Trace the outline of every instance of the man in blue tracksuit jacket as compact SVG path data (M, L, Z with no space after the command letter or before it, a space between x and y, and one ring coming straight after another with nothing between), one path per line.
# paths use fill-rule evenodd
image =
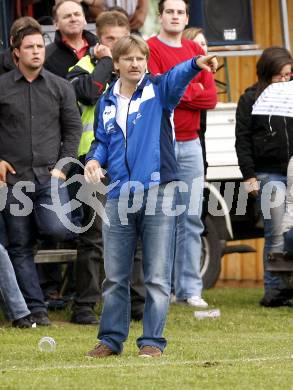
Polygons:
M88 156L85 171L86 181L94 183L99 182L105 176L101 167L106 166L110 184L105 211L108 220L103 224L105 280L104 304L98 336L100 343L86 355L97 358L121 353L129 332L130 310L129 284L134 253L138 235L142 239L144 278L147 293L143 321L143 335L138 338L139 356L155 357L161 355L166 345L166 339L162 336L169 304L172 262L174 247L176 204L175 187L179 186L173 139L172 114L188 84L202 68L213 70L215 66L212 56L194 58L178 65L164 75L153 77L145 73L149 53L147 44L139 37L135 35L121 39L115 46L112 53L115 70L119 74L119 78L100 99L96 112L95 142L91 152Z

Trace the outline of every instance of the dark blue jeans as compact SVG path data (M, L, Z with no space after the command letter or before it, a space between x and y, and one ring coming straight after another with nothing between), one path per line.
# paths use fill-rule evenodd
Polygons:
M0 244L0 307L2 305L6 315L9 320L16 320L22 317L26 316L30 313L25 302L17 283L14 271L8 255L6 249Z
M143 319L143 335L136 340L139 348L147 345L157 347L163 351L166 345L166 341L163 334L169 304L171 285L171 272L173 263L175 238L175 216L168 210L174 207L176 197L172 188L172 182L169 186L163 184L158 187L154 187L146 192L142 203L137 211L127 214L127 218L121 217L128 205L128 198L111 199L107 201L105 210L110 224L103 224L104 255L104 262L106 278L103 283L103 290L104 303L98 337L102 343L110 347L113 351L120 353L123 348L123 342L127 339L130 325L130 283L132 271L133 260L138 237L141 238L143 258L143 268L146 296ZM154 209L150 210L149 205L155 205Z
M258 201L261 209L264 222L264 236L265 240L263 257L264 265L264 287L266 292L272 289L283 289L287 287L279 276L276 276L267 270L268 258L268 253L273 252L279 252L283 251L284 241L281 228L282 221L285 210L285 202L282 202L279 206L274 206L274 199L283 195L284 200L285 196L287 177L281 174L273 173L258 173L257 177L260 182L260 188L261 190L258 196Z
M71 238L72 234L64 225L65 218L71 219L71 213L62 213L63 205L69 201L67 187L62 187L63 181L53 178L41 184L37 182L34 183L35 188L23 188L20 193L21 182L13 186L8 186L8 193L6 205L2 213L5 220L8 239L8 250L15 272L19 286L24 297L28 307L32 313L42 311L47 312L34 261L34 247L37 236L40 235L51 240L60 241ZM54 205L53 209L44 207L44 205ZM54 188L53 193L50 189Z

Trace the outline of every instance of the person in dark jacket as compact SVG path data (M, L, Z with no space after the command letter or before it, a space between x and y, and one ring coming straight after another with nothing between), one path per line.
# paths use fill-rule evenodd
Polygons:
M43 69L45 54L45 47L41 29L29 26L18 31L13 42L13 48L17 61L18 67L0 77L0 129L0 181L7 184L7 199L2 213L7 230L9 255L13 264L19 285L33 319L38 325L50 325L44 300L35 266L33 253L36 233L54 239L65 239L70 233L65 226L63 216L58 214L59 208L50 206L59 198L61 205L69 201L67 189L61 186L68 172L68 166L60 167L56 164L61 158L75 158L81 131L81 123L78 109L76 105L74 90L68 81L62 79ZM66 216L70 219L70 213Z
M117 76L112 72L114 71L111 51L115 43L122 37L130 34L130 29L128 19L123 13L116 11L105 11L100 14L96 20L97 35L99 42L92 50L90 54L86 55L77 63L70 70L66 78L71 81L75 89L78 101L85 106L94 106L104 90L107 82L111 82Z
M46 53L45 68L53 73L65 78L70 67L74 66L85 54L88 54L90 47L94 47L97 43L97 37L89 31L85 30L86 21L83 9L79 1L71 0L62 0L53 7L53 17L56 28L54 42L50 44L46 47Z
M258 80L256 84L246 90L239 100L236 113L236 150L239 164L247 191L258 200L263 215L265 244L264 249L264 285L265 293L259 304L266 306L278 306L287 305L292 292L288 291L281 280L266 270L268 253L283 251L283 238L281 228L281 224L285 208L284 203L277 207L273 207L267 212L273 199L284 190L287 179L286 174L288 162L293 153L293 124L292 119L278 116L252 115L252 107L258 97L269 84L276 82L285 82L290 80L291 76L293 60L290 54L284 47L270 47L264 51L257 63L257 72Z

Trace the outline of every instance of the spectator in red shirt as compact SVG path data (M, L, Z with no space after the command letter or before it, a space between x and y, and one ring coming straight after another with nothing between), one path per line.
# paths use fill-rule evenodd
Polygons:
M182 188L178 198L178 203L186 206L185 211L178 218L176 232L176 243L174 267L174 286L177 301L184 301L191 306L200 307L207 307L208 305L201 296L202 290L202 279L200 275L201 241L201 234L203 230L203 225L201 220L202 200L202 195L204 180L204 171L201 146L198 132L200 128L200 116L201 110L212 109L216 104L216 87L211 73L203 71L190 82L181 100L174 113L174 119L176 143L175 147L179 173L182 183ZM156 74L163 73L177 64L194 56L204 54L202 48L195 42L182 38L182 33L188 21L188 0L160 0L158 5L161 28L158 35L149 39L150 55L148 66L151 73Z

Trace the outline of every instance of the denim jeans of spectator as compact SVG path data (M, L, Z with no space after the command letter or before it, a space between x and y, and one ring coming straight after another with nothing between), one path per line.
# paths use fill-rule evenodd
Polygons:
M29 188L21 188L21 182L13 186L8 186L8 194L5 208L2 213L5 221L8 239L8 252L13 265L18 283L27 305L31 312L47 311L39 281L34 260L34 247L36 239L39 235L50 240L62 241L72 237L72 233L65 227L64 222L65 218L70 218L70 212L65 213L62 206L69 201L68 192L66 186L62 186L63 181L55 178L46 180L44 183L35 182L30 184ZM44 205L52 206L53 203L53 209L44 207Z
M0 303L4 310L7 319L12 321L26 316L30 314L24 299L20 290L18 286L13 267L10 260L7 252L0 242Z
M258 203L261 210L264 223L264 236L265 240L263 257L264 271L264 287L266 292L271 289L277 288L281 289L286 287L280 277L274 275L270 272L266 270L268 260L267 260L269 252L279 252L283 251L284 241L281 229L281 225L285 210L285 197L287 177L281 174L269 173L258 173L257 178L260 182L260 193L258 197Z
M103 292L104 302L98 337L102 343L110 347L113 351L120 353L123 348L123 343L128 336L130 321L130 284L134 255L138 237L141 237L142 247L144 281L146 290L146 296L143 319L143 335L137 339L137 345L140 349L143 345L151 345L163 350L166 345L166 339L162 336L169 305L171 282L171 273L174 249L175 223L175 216L171 209L175 207L174 182L166 185L160 185L142 193L143 199L139 208L134 212L128 213L127 217L121 215L129 205L134 204L134 199L109 199L106 204L106 213L110 224L103 223L104 257L105 272L106 278L103 284L104 294Z
M204 170L200 140L198 138L194 140L182 142L176 142L175 149L178 166L178 174L179 180L183 182L186 187L183 191L179 191L177 203L186 207L184 212L177 217L176 232L176 242L174 268L174 281L175 293L178 300L186 299L192 296L201 296L202 288L202 279L200 273L201 247L201 234L203 231L203 224L201 218L203 196L204 176Z

